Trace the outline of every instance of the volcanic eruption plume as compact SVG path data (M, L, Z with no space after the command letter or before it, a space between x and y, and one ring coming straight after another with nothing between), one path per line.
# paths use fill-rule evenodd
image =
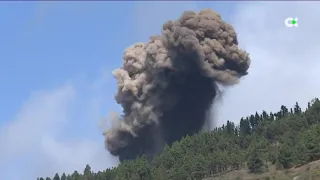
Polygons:
M185 136L199 132L208 121L207 114L218 92L217 84L226 85L232 85L238 83L240 77L246 75L250 64L250 59L248 53L238 47L237 36L233 27L222 20L220 15L209 9L197 13L187 10L177 21L169 21L163 25L162 35L151 37L148 43L138 43L126 49L124 53L122 67L112 72L117 79L118 89L115 99L123 107L123 115L116 118L116 125L104 134L106 147L113 155L118 156L120 160L133 159L140 155L146 155L150 160L167 144L171 144Z

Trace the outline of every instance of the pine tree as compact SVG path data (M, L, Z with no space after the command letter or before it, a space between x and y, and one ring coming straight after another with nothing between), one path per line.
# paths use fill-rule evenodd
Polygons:
M294 113L296 114L300 114L301 113L301 109L297 101L296 104L294 108Z
M267 118L269 117L267 113L267 112L263 110L262 114L263 120L269 119Z
M58 174L59 173L56 173L53 179L54 180L60 180L60 178Z
M74 171L73 175L72 173L72 180L80 180L80 178L81 178L79 173L77 171Z
M254 115L251 115L249 119L250 124L253 130L256 128L256 121Z
M286 106L282 105L281 107L281 111L282 117L286 116L288 114L288 110Z
M259 124L260 120L260 116L257 111L255 114L255 125L257 126Z
M250 124L248 120L246 119L241 118L240 123L240 134L243 135L249 135L251 131Z
M235 126L233 122L229 121L227 121L226 129L228 134L235 134Z
M92 172L91 173L91 169L90 165L86 165L85 169L84 170L84 174L91 174Z
M281 164L285 169L290 168L292 167L293 159L293 152L292 152L290 147L286 144L285 144L281 146L279 154L278 159Z
M61 177L61 180L67 180L66 174L64 172Z
M260 154L258 150L256 148L251 154L248 160L247 164L248 168L250 171L250 172L254 173L263 172L265 164L264 163L263 159L262 159Z
M87 164L84 170L83 176L83 180L92 180L93 178L91 169L92 168L88 165Z

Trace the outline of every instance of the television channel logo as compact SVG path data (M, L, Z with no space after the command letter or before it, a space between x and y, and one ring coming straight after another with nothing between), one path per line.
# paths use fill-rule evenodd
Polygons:
M294 27L298 27L298 18L297 17L295 18L289 17L287 18L286 18L284 22L286 27L291 27L289 28Z

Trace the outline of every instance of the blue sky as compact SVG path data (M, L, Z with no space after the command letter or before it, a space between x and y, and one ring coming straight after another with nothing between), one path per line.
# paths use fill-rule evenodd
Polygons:
M4 159L0 164L0 168L4 173L4 179L15 180L25 177L32 179L36 176L50 176L55 172L70 172L76 169L81 170L87 163L91 164L96 171L118 163L104 149L102 130L110 126L110 122L100 121L112 111L120 112L121 108L116 104L113 98L116 91L116 82L111 74L112 70L120 66L122 62L122 54L125 48L136 42L145 42L151 34L159 34L164 21L177 18L183 11L188 9L197 10L205 8L211 8L219 12L226 21L234 24L239 33L240 41L256 61L252 63L252 75L239 86L230 90L224 99L223 108L219 112L220 124L231 118L235 121L244 115L267 108L271 110L276 109L283 103L290 105L294 103L293 97L304 102L317 95L318 89L313 89L309 96L301 96L305 90L297 88L286 96L272 100L273 94L283 94L283 88L291 88L296 84L288 80L286 87L279 87L270 92L265 89L274 85L275 80L267 80L269 74L290 78L290 72L279 72L279 60L294 53L287 49L281 49L290 45L297 49L293 44L301 44L304 38L298 39L293 43L287 39L303 31L312 34L309 29L302 28L294 32L283 28L281 24L284 17L291 16L290 8L282 4L275 5L250 2L245 3L225 2L171 2L28 2L22 3L2 2L0 6L0 81L1 85L0 102L0 144L0 159ZM256 84L263 78L265 83L250 92L258 97L247 100L247 106L239 109L240 103L247 94L248 88L252 89L251 84ZM309 69L316 66L311 63L307 74L300 77L306 83L303 87L310 87L312 83L311 77L315 77L316 72ZM301 17L307 17L299 4L291 6L297 7L293 14L297 14ZM300 61L291 61L289 69L301 67ZM268 19L274 19L273 26L265 26ZM289 57L293 59L297 57L305 58L306 51L302 51L301 56ZM304 5L313 12L315 5ZM267 41L256 41L256 37L264 37ZM259 102L269 99L262 108ZM274 39L273 33L285 38ZM237 109L234 113L229 113L230 108ZM12 173L19 168L20 174ZM262 73L267 67L268 73ZM275 55L270 52L280 52Z
M3 3L0 7L1 12L0 22L4 28L0 30L2 37L1 52L0 81L3 85L0 104L0 124L4 124L8 121L15 118L15 114L21 106L23 101L29 97L34 91L50 89L59 86L67 81L71 81L78 86L83 86L103 74L109 78L108 88L104 89L106 101L103 113L115 107L115 102L112 98L115 92L115 81L111 76L111 71L121 65L122 54L125 48L137 41L146 41L149 36L156 33L160 33L162 23L171 18L176 18L186 8L194 9L214 3L185 3L179 9L176 2L170 8L163 3L141 2L99 2L95 3L87 2L28 2L26 3ZM231 10L233 6L223 4L218 6L218 10L224 14ZM149 19L151 13L155 14L155 20ZM88 93L85 88L80 88L81 93ZM81 102L87 101L82 98Z
M160 33L162 19L164 21L173 16L177 16L183 9L174 13L170 12L166 15L166 11L157 13L163 17L157 18L150 27L139 27L140 24L145 23L144 26L148 26L146 18L136 16L146 16L154 10L159 9L153 3L123 2L28 2L26 3L2 3L0 6L1 13L0 22L3 28L0 30L2 42L6 42L0 44L1 52L0 81L3 85L0 106L5 108L0 108L1 117L0 121L2 125L6 120L14 118L14 113L18 111L22 101L28 97L30 93L36 89L46 89L58 86L62 83L71 78L82 78L91 79L98 76L103 71L110 71L121 64L122 53L124 48L137 41L145 41L151 33ZM232 11L233 6L231 3L225 4L220 4L216 3L219 11L225 14ZM213 3L197 3L196 7L201 8ZM183 6L194 8L192 2ZM114 83L110 83L111 86L114 90ZM161 6L165 5L157 3ZM163 10L161 7L159 11ZM105 92L109 94L112 92Z
M77 140L100 141L103 148L102 131L97 126L99 120L111 111L121 111L113 99L116 89L116 83L111 74L112 70L120 66L124 49L135 42L140 41L146 41L151 34L160 33L162 23L169 19L175 18L184 10L201 8L205 3L174 3L170 5L164 3L114 2L42 2L10 3L0 3L1 42L0 47L0 81L2 85L0 107L0 124L2 133L16 122L27 121L22 117L23 109L28 109L28 104L39 101L32 113L35 118L48 118L40 113L45 112L42 108L46 104L42 99L51 98L45 94L60 94L57 89L66 87L73 98L71 108L67 108L66 117L51 115L52 121L48 124L46 119L38 119L47 125L38 126L38 128L48 129L61 128L63 132L55 133L55 140L69 143ZM8 165L6 171L11 172L16 167L25 168L34 156L30 155L39 153L31 150L30 154L26 153L22 150L11 158L7 158ZM24 131L37 131L37 122L29 120L28 125ZM9 180L18 176L9 173L5 177ZM39 132L30 138L37 138L43 134ZM38 162L37 167L49 162ZM57 118L68 119L61 123ZM54 103L48 102L49 109ZM220 5L223 12L225 5ZM13 145L10 150L18 147ZM33 169L29 166L26 171Z
M1 10L1 17L0 22L4 28L1 28L2 42L7 42L1 44L1 60L0 80L2 84L5 84L2 89L4 100L2 100L0 106L5 108L1 108L0 113L2 114L1 121L5 119L11 119L13 114L17 111L22 101L27 98L32 91L36 89L43 89L52 88L63 83L68 79L73 78L84 77L89 79L97 76L105 69L110 70L120 65L123 48L133 42L132 35L125 32L130 26L130 17L123 15L119 12L119 6L125 12L130 12L130 4L120 3L89 3L85 2L73 3L61 2L57 3L49 2L31 2L27 3L4 3L0 6Z

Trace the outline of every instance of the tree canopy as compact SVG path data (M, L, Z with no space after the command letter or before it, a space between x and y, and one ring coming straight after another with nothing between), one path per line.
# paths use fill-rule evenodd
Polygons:
M266 111L259 112L240 119L239 125L235 125L233 122L229 121L221 127L217 128L210 132L202 132L192 136L187 136L178 142L173 143L170 147L166 146L162 152L154 158L153 162L148 162L143 156L133 160L123 162L116 167L97 172L93 172L88 164L81 175L77 171L68 175L63 173L60 178L59 174L55 174L52 180L199 180L225 172L245 168L250 173L260 173L266 171L269 165L277 165L278 168L286 169L320 159L320 102L317 98L308 103L306 110L302 110L297 102L290 110L283 104L278 112L267 113ZM38 180L44 180L44 178L38 178Z

